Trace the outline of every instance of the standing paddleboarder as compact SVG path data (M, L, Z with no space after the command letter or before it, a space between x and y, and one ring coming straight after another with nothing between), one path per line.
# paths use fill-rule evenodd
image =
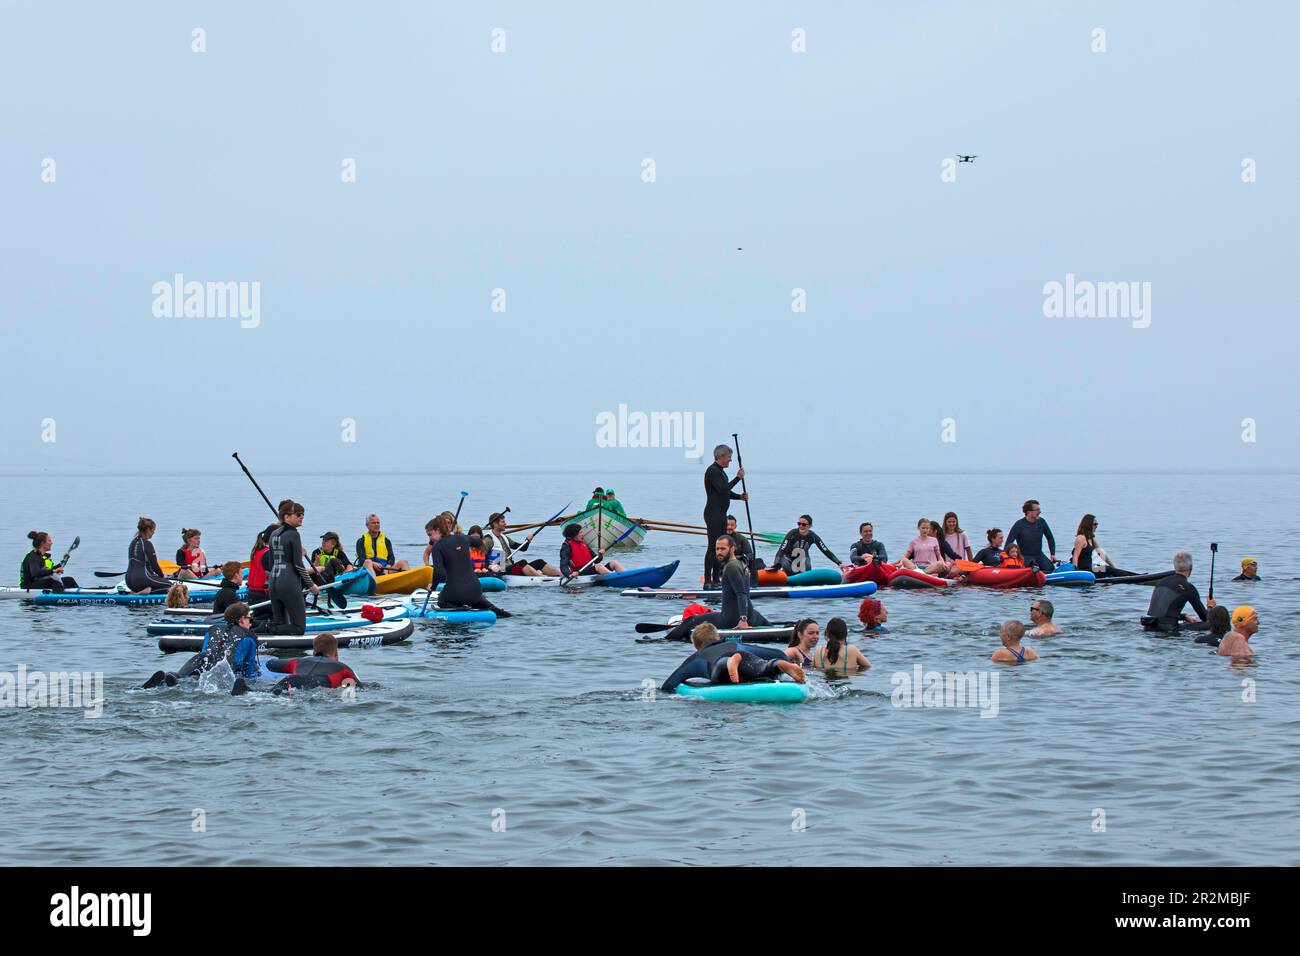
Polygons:
M731 464L733 451L728 445L720 444L714 448L714 461L706 470L704 478L706 501L703 516L706 528L706 553L704 571L704 587L711 588L720 586L722 568L715 553L717 539L726 533L727 514L731 500L748 500L747 493L736 493L731 489L744 478L744 468L739 468L735 477L728 480L725 470Z
M308 568L303 565L304 550L298 530L303 523L305 512L304 506L290 499L281 500L277 512L282 523L270 534L269 543L271 562L268 587L272 613L272 624L264 630L266 634L301 635L306 632L306 604L303 587L309 587L313 594L320 594Z

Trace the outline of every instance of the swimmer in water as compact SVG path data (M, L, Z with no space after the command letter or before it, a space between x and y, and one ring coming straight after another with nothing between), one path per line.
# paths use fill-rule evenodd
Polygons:
M1234 609L1232 616L1234 629L1224 636L1218 648L1218 655L1235 658L1247 658L1255 655L1248 643L1251 637L1259 630L1259 620L1256 611L1250 605L1241 605Z
M1002 623L1000 630L1000 638L1002 646L995 651L991 658L992 662L1018 664L1037 659L1039 655L1031 648L1026 647L1022 648L1021 643L1025 630L1023 623L1017 620L1007 620Z
M811 667L813 663L812 653L820 640L820 626L813 619L805 618L795 623L785 654L789 660L803 667Z
M1031 623L1035 626L1028 632L1028 636L1037 637L1046 637L1060 635L1062 629L1053 622L1054 606L1050 601L1043 599L1033 601L1030 610Z
M874 598L864 598L859 607L858 616L867 633L885 631L884 624L888 618L887 610L881 601Z
M847 626L843 618L835 617L828 622L826 629L826 644L814 652L814 666L824 671L827 677L842 676L846 677L851 673L864 671L872 666L869 661L856 646L849 643Z

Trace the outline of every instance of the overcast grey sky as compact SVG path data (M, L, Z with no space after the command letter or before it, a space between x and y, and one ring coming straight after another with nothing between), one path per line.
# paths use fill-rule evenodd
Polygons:
M706 447L741 431L746 461L784 468L905 470L1296 469L1296 305L1297 7L1292 3L191 3L7 2L0 11L0 310L4 339L3 471L110 469L229 471L231 450L268 470L697 469L682 449L599 448L596 416L617 409L703 414ZM181 273L187 281L259 283L257 328L230 317L156 317L154 285ZM1045 317L1044 284L1076 280L1150 283L1148 328L1122 317ZM945 182L945 158L979 154Z

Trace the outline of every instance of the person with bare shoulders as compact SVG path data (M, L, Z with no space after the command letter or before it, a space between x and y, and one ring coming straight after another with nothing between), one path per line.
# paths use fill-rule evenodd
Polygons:
M867 670L871 665L865 655L854 645L848 642L847 626L843 618L835 617L828 622L826 629L826 644L816 649L813 655L813 666L823 671L827 677L846 677L850 674Z
M813 657L814 649L820 640L820 627L814 620L806 618L800 620L795 623L785 654L788 659L803 667L813 667Z
M1232 616L1234 629L1224 636L1217 650L1219 656L1238 658L1247 658L1255 655L1249 644L1250 639L1259 629L1259 620L1256 611L1250 605L1241 605L1234 609Z
M1035 626L1027 632L1027 636L1038 637L1056 636L1062 633L1060 627L1053 622L1054 606L1050 601L1043 599L1033 601L1030 610L1031 623Z
M1028 661L1038 659L1039 655L1031 648L1023 647L1021 643L1025 633L1025 628L1022 622L1015 620L1007 620L1002 623L1000 630L1000 638L1002 646L995 651L991 658L992 662L1001 663L1019 664Z

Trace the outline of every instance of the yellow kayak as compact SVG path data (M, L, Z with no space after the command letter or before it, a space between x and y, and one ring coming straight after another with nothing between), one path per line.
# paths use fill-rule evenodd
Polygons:
M375 589L375 594L410 593L416 590L429 587L432 579L432 568L428 566L421 566L405 571L393 572L378 576Z

